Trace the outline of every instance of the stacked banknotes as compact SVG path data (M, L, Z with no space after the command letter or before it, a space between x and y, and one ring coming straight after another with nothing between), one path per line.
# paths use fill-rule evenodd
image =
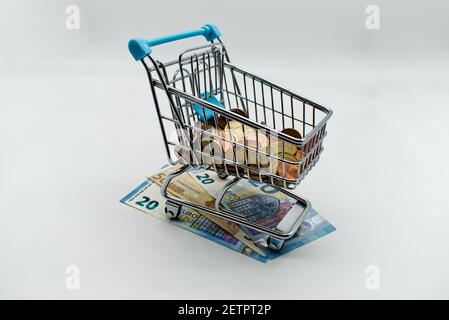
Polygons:
M160 188L166 176L178 168L178 166L167 166L146 178L143 182L121 199L121 202L156 217L227 247L262 262L274 259L334 231L335 227L317 213L314 209L310 209L300 228L293 237L287 240L281 250L275 251L265 248L266 237L251 229L206 213L183 207L178 219L168 219L164 213L165 201L161 194ZM209 208L215 208L215 201L223 187L232 177L224 179L219 178L214 171L193 168L172 180L167 191L173 197L181 199L187 202L193 202ZM223 205L229 209L241 206L240 202L245 201L245 207L252 205L247 202L257 198L266 193L273 197L279 199L280 207L275 210L288 210L291 206L279 191L266 184L243 179L239 184L227 191L223 200ZM257 205L262 213L273 209L271 203L258 201L253 207ZM265 224L276 223L272 218L268 219L263 215L258 215L256 219L262 219Z

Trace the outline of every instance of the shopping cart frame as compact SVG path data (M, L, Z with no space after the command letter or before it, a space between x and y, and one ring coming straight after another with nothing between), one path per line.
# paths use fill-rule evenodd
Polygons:
M286 190L295 188L317 162L323 150L322 143L326 135L326 124L332 113L331 109L318 104L270 81L230 63L229 56L220 38L220 33L215 26L208 24L199 29L150 40L132 39L129 43L129 49L135 59L142 62L147 72L168 158L171 164L184 163L184 165L167 176L161 188L162 196L167 199L166 212L169 217L176 218L184 206L211 214L248 227L268 235L268 245L273 249L280 249L284 241L296 233L311 206L309 201ZM304 208L304 212L288 232L281 232L248 222L239 216L220 208L219 203L226 190L241 178L247 178L268 183L299 202ZM169 196L167 189L172 180L186 171L189 167L213 169L221 176L233 175L237 177L225 186L217 200L215 210ZM192 132L208 132L206 112L213 112L213 118L217 126L217 117L224 117L227 124L234 121L256 132L256 147L250 145L243 130L243 143L221 137L216 134L210 135L224 143L232 143L233 153L239 148L243 150L244 161L238 162L235 153L232 159L218 158L213 154L212 165L200 159L204 152L193 145ZM210 44L185 50L179 56L178 60L163 63L151 57L152 47L162 44L195 36L204 36ZM223 80L233 82L235 99L238 109L248 112L250 102L254 104L256 120L231 111L228 84L224 90ZM284 119L291 120L294 128L295 120L302 124L302 137L293 137L276 128L276 113L281 113L282 126L285 130ZM228 109L206 100L202 95L207 87L206 80L206 70L215 72L215 87L212 86L213 79L209 73L210 89L210 96L220 95L220 103L224 104L224 91L228 96ZM256 82L260 83L263 99L265 86L271 89L271 110L265 101L257 103ZM178 132L178 144L169 143L164 120L172 121ZM157 90L165 92L172 115L172 119L162 114ZM274 127L257 120L257 110L262 107L267 121L266 108L272 111ZM285 146L288 142L300 150L300 159L286 159ZM172 145L188 150L188 157L175 160L172 156L170 149ZM303 119L298 121L294 116L293 107L294 100L302 102ZM269 138L268 152L259 148L259 131ZM281 140L282 153L272 154L270 142L275 135L277 144ZM280 92L282 113L275 109L272 90ZM284 114L283 95L291 98L291 116ZM248 98L246 77L252 80L254 92L253 101ZM202 111L206 128L199 129L190 123L195 119L201 118ZM285 167L297 166L298 174L287 178ZM306 120L306 105L313 109L313 117L309 124ZM264 172L259 159L269 158L269 170ZM245 96L236 79L236 75L243 75ZM178 66L171 81L168 76L167 68ZM257 167L251 167L248 161L250 155L255 156ZM323 116L319 121L315 121L316 111L322 112ZM201 75L204 71L204 89L201 93ZM202 49L202 61L197 54L188 55ZM176 87L177 80L183 84L182 90ZM218 160L224 160L224 166L217 167ZM192 107L199 106L201 111L194 113ZM191 93L187 89L186 80L190 81ZM214 66L210 61L211 54L216 59ZM195 56L197 69L193 70L194 60ZM228 80L225 75L227 69L230 73ZM192 67L190 74L185 65ZM310 130L306 132L306 125L311 126ZM220 76L217 86L217 72ZM205 51L210 62L206 61ZM272 162L276 164L274 169Z

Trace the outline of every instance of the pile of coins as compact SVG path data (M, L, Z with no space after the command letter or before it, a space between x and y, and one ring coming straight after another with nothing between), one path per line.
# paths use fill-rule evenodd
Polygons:
M293 180L299 178L299 166L298 162L302 159L302 153L300 149L297 145L284 141L280 140L280 144L278 148L277 147L278 152L277 157L283 160L278 160L277 169L277 174L282 177L286 179ZM292 128L288 128L281 131L281 132L294 138L300 139L301 137L300 133L296 130Z
M227 172L232 175L237 175L237 169L239 175L244 175L249 172L250 178L257 180L269 180L270 175L279 175L282 179L293 180L299 178L299 162L303 156L297 145L281 139L275 135L266 133L235 120L229 119L221 115L217 115L206 121L197 121L189 131L193 146L193 150L199 163L216 166L218 170ZM192 155L189 150L179 147L175 147L175 154L178 158L182 158L189 163L192 163ZM300 132L292 128L288 128L281 131L286 135L296 138L301 138ZM244 117L249 117L242 109L231 109L230 111ZM277 184L283 184L280 179Z

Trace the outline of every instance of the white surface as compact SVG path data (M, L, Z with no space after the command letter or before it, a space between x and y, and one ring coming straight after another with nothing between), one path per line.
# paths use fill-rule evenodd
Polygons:
M336 232L273 261L263 264L185 231L143 214L120 203L119 199L165 162L165 155L145 73L140 64L132 62L125 51L109 59L89 58L90 51L80 50L85 59L51 57L28 61L22 57L16 61L6 51L0 79L0 298L248 298L282 299L332 298L449 298L448 167L449 155L447 148L449 111L448 62L428 52L429 58L414 55L400 59L366 55L313 57L313 53L300 59L271 47L257 59L243 53L258 47L260 42L244 48L232 44L237 35L236 30L225 38L234 61L335 110L329 125L325 150L318 164L296 191L311 201L316 210L337 227ZM68 290L65 286L65 267L71 264L79 265L81 273L81 290ZM380 290L367 290L365 269L369 264L380 267ZM117 48L126 46L127 37L107 34ZM278 54L279 65L270 64L273 54ZM138 26L129 34L138 35L145 26ZM401 51L399 46L390 48L395 58ZM117 16L119 9L112 10L103 17ZM228 18L220 19L229 26Z
M447 213L448 201L445 193L448 178L446 142L449 93L437 83L421 84L406 79L381 79L374 91L370 83L356 83L349 79L336 81L313 78L313 71L288 79L291 86L334 106L335 115L328 127L328 138L322 160L297 190L313 202L314 207L337 227L336 232L274 261L262 264L204 239L147 216L122 204L118 200L166 161L143 69L130 65L131 73L98 71L95 75L80 70L43 74L11 74L1 78L2 96L1 133L2 140L1 178L0 270L1 296L13 298L328 298L447 298L449 294ZM78 264L81 270L81 290L68 291L65 287L65 265ZM365 286L365 266L377 264L381 272L380 290L370 291ZM283 78L283 70L266 70L275 78Z

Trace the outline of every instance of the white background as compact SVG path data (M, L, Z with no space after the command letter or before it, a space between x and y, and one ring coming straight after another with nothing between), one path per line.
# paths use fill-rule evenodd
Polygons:
M3 1L0 16L0 249L0 298L206 298L288 299L331 298L379 299L384 298L449 298L448 168L449 74L449 7L443 0L419 5L404 1L199 1L129 1L113 4L109 1ZM296 191L310 200L317 211L337 227L336 232L267 264L260 263L199 237L147 216L120 203L119 199L167 161L144 69L127 52L127 41L133 37L150 37L197 28L205 23L215 23L220 29L231 58L236 63L333 109L334 115L329 123L324 152L317 166ZM177 57L178 50L203 41L196 39L182 44L155 48L154 55L160 59ZM68 4L77 4L81 12L80 30L67 30L65 9ZM367 30L365 7L370 4L378 5L381 12L380 30ZM70 264L79 265L81 290L67 290L65 268ZM367 289L365 267L376 264L380 271L380 289Z

